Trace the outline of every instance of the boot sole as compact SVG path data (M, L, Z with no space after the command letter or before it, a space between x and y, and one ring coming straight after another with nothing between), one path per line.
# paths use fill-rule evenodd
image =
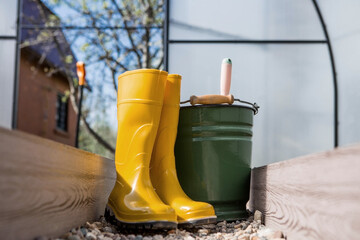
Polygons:
M202 225L213 224L217 222L217 218L216 217L212 217L210 218L206 218L196 219L180 223L178 223L178 227L181 228L192 228L196 226Z
M115 215L111 208L107 205L106 204L105 212L104 216L106 220L114 225L118 226L120 228L135 230L152 230L171 229L175 229L177 228L177 224L176 222L164 221L154 221L138 222L134 223L130 222L126 222L118 220Z

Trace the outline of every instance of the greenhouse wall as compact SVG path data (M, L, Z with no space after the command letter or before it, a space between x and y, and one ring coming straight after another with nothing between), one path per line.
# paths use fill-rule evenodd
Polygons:
M348 145L360 141L360 81L360 14L360 1L354 0L346 0L342 1L330 0L321 0L319 3L324 16L332 43L334 54L338 79L339 97L339 141L340 145Z
M17 1L12 1L0 0L0 68L0 113L0 127L10 128L12 127L13 105L14 95L15 72L16 52L16 42L17 28L16 24L17 16Z
M332 149L336 143L334 129L336 124L334 119L335 111L334 80L326 37L313 1L259 0L254 1L238 0L217 1L213 0L181 1L169 0L168 71L172 73L177 73L183 75L181 99L186 101L192 95L219 94L220 66L222 58L229 57L233 62L233 67L231 93L237 98L256 103L260 106L259 114L254 117L253 156L253 166L258 166L316 152ZM339 133L338 142L343 145L360 141L360 124L355 122L360 116L358 112L354 114L354 105L359 106L359 68L356 63L360 53L359 48L360 26L355 22L360 22L360 17L355 13L360 11L359 3L347 0L345 4L334 1L327 2L323 1L318 2L326 23L333 46L335 64L338 68L339 114Z

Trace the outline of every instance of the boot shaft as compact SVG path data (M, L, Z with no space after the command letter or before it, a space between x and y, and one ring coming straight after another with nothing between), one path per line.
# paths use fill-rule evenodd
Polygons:
M216 218L213 207L210 204L202 202L196 202L190 199L183 191L178 181L177 176L175 162L174 149L178 126L179 114L181 75L169 75L166 83L164 99L159 126L153 151L150 164L150 176L152 183L156 190L156 192L164 203L168 204L176 211L178 223L187 224L193 222L191 221L209 223L216 222Z
M164 106L172 106L178 108L179 108L180 100L181 79L181 75L175 74L169 74L167 78L165 89L164 98Z
M165 158L169 158L172 159L174 154L174 149L177 132L179 114L180 104L180 98L181 76L176 74L170 74L168 76L165 88L164 100L162 109L161 113L161 117L157 134L155 145L152 156L151 165L154 166L158 166L154 170L154 175L160 174L161 171L175 171L175 161L165 161Z
M167 77L167 72L153 69L139 69L141 70L129 71L119 76L118 82L117 116L118 120L118 129L115 158L116 168L122 168L123 177L128 174L130 175L134 165L142 167L149 167L149 163L160 120L161 111L163 103L165 86Z

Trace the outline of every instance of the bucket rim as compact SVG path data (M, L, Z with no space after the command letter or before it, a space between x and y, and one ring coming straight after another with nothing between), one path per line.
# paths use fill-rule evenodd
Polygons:
M232 108L244 108L252 110L254 112L254 116L257 112L256 109L250 106L243 105L239 105L231 104L233 105L217 104L202 104L204 105L200 105L180 106L180 109L186 108L198 108L202 107L209 108L223 107Z

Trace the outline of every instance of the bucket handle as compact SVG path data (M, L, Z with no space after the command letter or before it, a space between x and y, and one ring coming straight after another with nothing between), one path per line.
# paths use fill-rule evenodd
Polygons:
M189 100L183 101L179 103L181 104L190 103L191 105L202 104L223 104L227 103L227 104L231 105L236 101L245 104L250 105L254 111L255 116L258 112L259 107L260 108L256 103L252 103L238 99L235 99L233 95L217 95L213 94L211 95L206 95L198 96L192 95Z

